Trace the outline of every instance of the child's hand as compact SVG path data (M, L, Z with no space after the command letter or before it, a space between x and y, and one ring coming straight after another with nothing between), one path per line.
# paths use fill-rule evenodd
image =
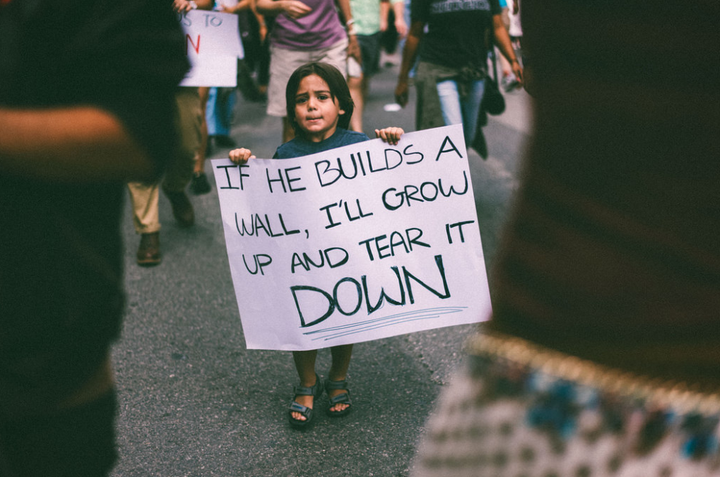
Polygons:
M234 163L240 165L246 164L248 160L256 157L252 154L250 150L245 148L240 148L229 151L229 159Z
M397 127L390 127L379 130L375 129L376 138L380 138L384 141L392 145L397 145L400 138L403 133L404 135L404 129Z

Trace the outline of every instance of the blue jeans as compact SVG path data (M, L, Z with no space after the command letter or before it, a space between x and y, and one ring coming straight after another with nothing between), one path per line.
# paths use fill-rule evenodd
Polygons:
M208 136L229 136L231 126L233 111L236 100L236 88L223 87L219 88L214 87L209 89L209 94L206 109L206 117L208 132Z
M439 95L442 111L444 121L446 125L463 124L463 128L466 146L472 144L476 132L477 122L484 91L484 80L480 80L473 82L469 93L465 98L461 99L459 93L456 80L446 80L437 83L437 90Z

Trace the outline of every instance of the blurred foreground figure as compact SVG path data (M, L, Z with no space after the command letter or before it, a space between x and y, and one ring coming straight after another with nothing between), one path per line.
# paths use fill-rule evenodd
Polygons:
M120 221L125 181L154 179L176 147L173 94L187 67L179 24L168 3L131 0L120 2L71 0L60 4L42 0L5 0L0 2L0 471L2 477L107 476L115 460L114 426L115 396L109 357L109 345L119 335L123 307Z
M494 269L493 318L469 344L468 365L445 391L418 454L415 476L593 477L598 476L695 477L720 475L718 447L720 400L720 95L709 59L720 47L720 38L712 29L720 20L720 4L713 1L653 3L634 1L611 4L554 0L522 3L527 88L535 96L534 137L525 165L523 183ZM699 82L687 82L688 65Z

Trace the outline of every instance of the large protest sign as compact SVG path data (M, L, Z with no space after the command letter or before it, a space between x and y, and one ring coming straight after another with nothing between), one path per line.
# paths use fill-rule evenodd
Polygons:
M180 21L185 34L185 45L191 68L180 84L182 86L199 86L234 87L237 83L237 59L243 57L244 53L239 34L237 15L222 13L213 11L193 10L181 16Z
M461 125L404 134L396 147L376 139L300 158L279 160L251 159L246 165L236 166L226 159L212 161L218 191L229 261L248 349L304 350L360 342L423 330L481 321L489 317L490 301L485 265Z

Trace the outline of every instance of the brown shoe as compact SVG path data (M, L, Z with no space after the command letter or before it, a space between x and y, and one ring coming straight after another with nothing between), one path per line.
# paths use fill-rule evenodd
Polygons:
M170 199L173 214L179 226L184 228L192 226L194 223L194 209L188 197L184 191L176 192L172 192L164 190L165 195Z
M159 232L155 232L156 233L141 234L141 241L136 256L138 265L143 266L154 266L160 264L162 259L160 249Z

